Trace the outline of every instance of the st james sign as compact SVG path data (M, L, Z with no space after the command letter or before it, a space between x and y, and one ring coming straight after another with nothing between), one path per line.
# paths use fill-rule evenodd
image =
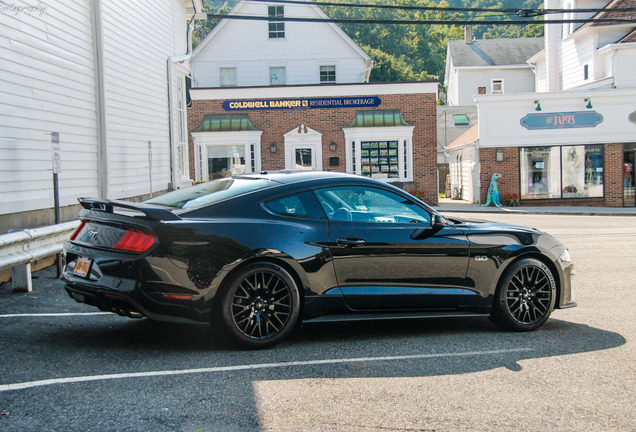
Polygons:
M575 112L536 113L525 115L520 121L521 126L529 130L554 129L587 128L596 126L603 121L603 116L595 111L579 111Z

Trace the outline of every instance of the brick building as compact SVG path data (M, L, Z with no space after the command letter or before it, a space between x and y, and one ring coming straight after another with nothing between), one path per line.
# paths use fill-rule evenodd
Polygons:
M451 171L455 160L459 181L477 175L477 181L463 181L462 187L476 184L480 191L472 195L484 203L493 172L503 175L498 181L500 195L517 194L523 205L590 205L614 207L635 206L636 122L636 23L628 19L620 23L599 22L597 18L628 18L629 13L617 10L636 5L635 0L594 1L545 0L545 9L576 9L581 6L607 9L598 13L570 12L549 15L545 28L544 48L527 60L535 75L535 92L529 93L475 94L474 99L478 109L479 124L477 138L466 138L450 145ZM592 19L585 24L557 21L571 19Z
M500 97L482 96L476 98L479 109L479 136L475 144L479 166L481 189L481 203L486 201L487 187L494 172L503 174L498 181L500 194L517 194L523 205L605 206L610 207L634 206L633 158L636 148L636 105L636 90L612 90L576 91L546 94L520 94Z
M437 204L436 120L437 82L412 83L316 85L273 87L195 88L191 90L192 104L188 111L189 147L191 176L196 180L205 180L223 175L285 169L306 169L347 172L375 178L399 186L406 190L419 190L430 204Z

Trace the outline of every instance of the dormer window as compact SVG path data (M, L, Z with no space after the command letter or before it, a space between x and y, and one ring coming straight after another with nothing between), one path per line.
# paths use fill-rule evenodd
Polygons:
M277 20L284 17L284 6L268 6L268 13L269 21L268 19L269 29L269 39L281 38L285 38L285 22Z

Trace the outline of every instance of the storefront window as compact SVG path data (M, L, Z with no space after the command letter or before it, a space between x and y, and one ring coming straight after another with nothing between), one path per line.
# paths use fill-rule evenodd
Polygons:
M400 177L399 173L398 154L398 141L363 141L361 144L361 172L363 176L369 176L380 173L386 175L386 178L392 179L396 179Z
M396 139L370 140L351 141L347 150L347 172L353 173L367 177L389 182L402 181L412 181L412 147L411 140L407 138Z
M561 177L560 173L561 169L560 147L539 147L537 148L525 148L521 149L520 162L521 178L521 199L536 199L557 198L561 198Z
M577 146L549 147L522 148L520 152L520 167L521 199L528 199L603 197L604 192L604 162L602 145L581 145Z
M561 148L562 152L563 178L563 198L590 197L603 197L603 148L599 145L595 146L566 146Z
M204 181L227 176L261 171L261 137L262 131L255 128L252 124L247 114L206 114L199 129L191 132L194 143L194 156L195 180Z
M408 182L413 181L413 134L414 126L405 121L399 110L359 110L349 127L343 129L345 139L348 143L346 157L346 168L347 172L373 178L381 181L392 182Z
M225 146L208 146L207 150L208 156L208 169L209 179L215 179L223 177L245 173L245 145L227 145Z
M636 161L636 144L628 143L630 144L624 144L623 153L623 205L627 207L633 207L636 205L635 182L635 174L634 170Z
M585 148L585 153L586 159L585 166L586 173L584 190L587 190L587 195L582 196L595 197L604 197L604 160L603 145L587 145Z

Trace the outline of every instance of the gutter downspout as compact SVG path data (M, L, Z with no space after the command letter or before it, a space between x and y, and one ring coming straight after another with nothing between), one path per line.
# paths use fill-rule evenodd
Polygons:
M364 81L362 82L368 83L370 78L370 73L374 63L373 59L372 59L367 63L368 65L361 73L361 75Z
M171 185L170 190L174 190L180 187L181 183L181 179L176 177L179 170L174 166L179 162L175 162L175 142L178 140L173 125L176 119L177 123L179 119L174 117L181 114L179 112L175 113L173 109L173 102L176 98L173 94L173 87L175 71L174 70L176 64L190 60L192 51L192 35L196 13L195 13L188 24L186 33L187 43L187 53L183 55L168 57L167 61L168 83L169 132L170 142L169 140L170 160L170 171Z
M95 72L95 92L96 126L97 150L96 148L98 193L100 197L107 198L109 194L107 130L105 98L105 84L104 69L103 46L103 36L102 5L101 0L93 0L91 4L92 8L91 20L93 44Z

